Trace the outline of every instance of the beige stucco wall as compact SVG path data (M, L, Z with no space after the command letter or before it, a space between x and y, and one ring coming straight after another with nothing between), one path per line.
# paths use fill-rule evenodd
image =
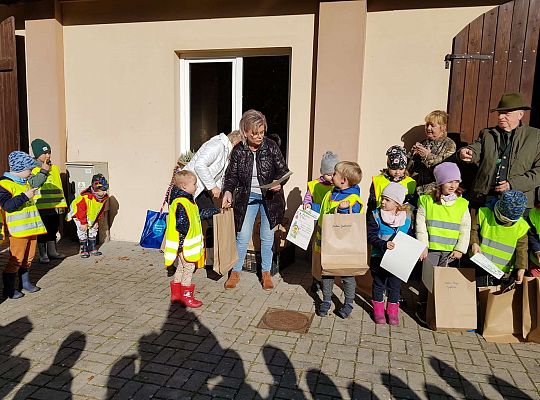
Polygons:
M77 26L64 26L66 107L68 144L68 161L91 160L108 162L111 185L110 193L119 201L119 212L112 227L111 238L119 240L138 241L147 209L159 208L177 156L178 130L178 59L174 51L190 50L292 47L289 140L289 167L294 173L287 186L286 195L295 188L303 190L307 179L308 149L310 123L311 85L314 15L298 15L293 16L263 17Z
M365 0L322 3L320 5L318 32L317 73L315 109L312 177L317 178L320 174L320 160L325 151L331 150L338 154L342 160L356 160L358 156L360 114L361 108L365 37L367 8Z
M29 143L34 139L41 138L48 142L52 151L52 161L63 170L66 159L66 143L64 70L63 27L57 20L52 19L26 21L25 27L26 67L28 113Z
M451 53L453 37L471 21L493 7L472 7L466 8L431 9L377 12L368 13L367 24L366 45L360 129L359 158L365 177L362 183L362 190L366 199L371 177L384 167L386 161L385 152L388 147L394 144L400 144L400 138L413 127L424 124L424 116L434 109L446 110L449 78L449 71L444 68L444 55Z

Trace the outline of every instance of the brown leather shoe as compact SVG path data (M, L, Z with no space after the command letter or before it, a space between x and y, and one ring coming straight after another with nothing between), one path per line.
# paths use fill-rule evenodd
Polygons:
M270 290L274 288L270 272L262 272L261 282L262 284L263 289L268 290Z
M232 270L228 279L225 283L225 289L231 289L235 288L240 280L240 272L233 271Z

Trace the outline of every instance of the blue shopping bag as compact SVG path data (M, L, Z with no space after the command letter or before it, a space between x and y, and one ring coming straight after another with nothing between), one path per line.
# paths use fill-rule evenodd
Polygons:
M156 211L148 210L147 212L145 224L143 230L140 241L140 246L146 248L153 248L158 249L160 248L164 238L166 229L166 220L169 212L163 212L163 207L160 211Z

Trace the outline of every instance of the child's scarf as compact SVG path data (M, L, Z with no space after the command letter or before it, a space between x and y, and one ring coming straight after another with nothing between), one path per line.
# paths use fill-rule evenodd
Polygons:
M396 228L404 225L406 221L407 214L406 211L398 211L397 213L393 211L386 211L381 209L380 211L381 219L389 226L393 228Z

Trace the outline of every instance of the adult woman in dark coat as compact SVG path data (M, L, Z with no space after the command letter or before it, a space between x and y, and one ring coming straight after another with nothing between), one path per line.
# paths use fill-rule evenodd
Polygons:
M222 207L226 208L233 204L237 234L237 244L238 260L225 284L225 288L230 289L235 288L240 279L240 273L243 265L256 216L260 211L261 217L260 235L261 241L262 273L261 283L264 289L269 290L273 288L270 271L273 257L272 249L274 238L274 229L282 220L285 209L285 199L281 183L266 190L257 186L268 184L282 177L289 171L278 145L273 141L265 138L267 126L265 116L257 110L248 110L243 114L239 126L243 139L232 151L229 164L225 173L223 188L224 195Z

